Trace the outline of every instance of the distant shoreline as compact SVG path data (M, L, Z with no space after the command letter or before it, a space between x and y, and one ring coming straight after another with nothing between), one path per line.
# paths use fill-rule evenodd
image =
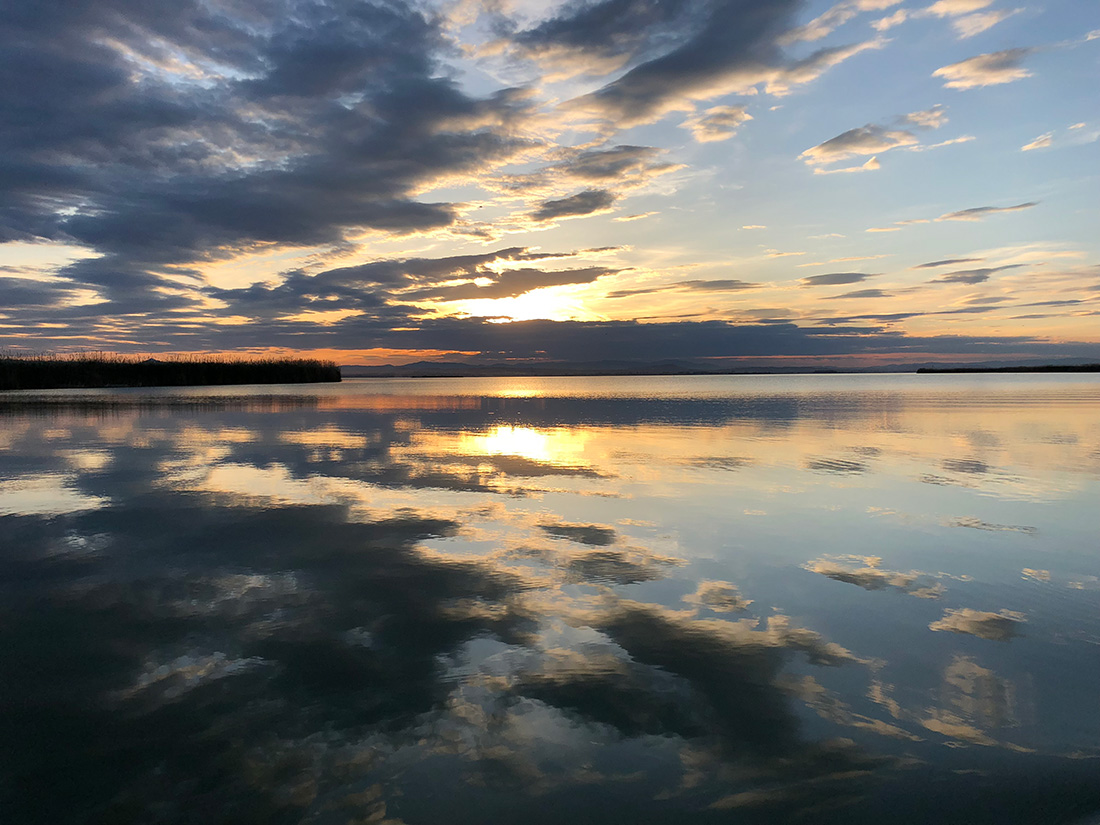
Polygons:
M915 371L920 374L956 374L979 373L1087 373L1100 372L1100 364L1072 365L1013 366L1007 367L967 367L945 368L920 368Z
M980 373L1084 373L1100 372L1100 364L1069 365L946 367L903 367L899 365L873 370L848 370L831 368L811 369L709 369L683 364L624 364L620 363L533 365L492 364L483 366L450 362L420 362L406 365L361 366L353 365L340 367L344 378L512 378L575 377L633 377L803 375L850 375L896 373L923 374Z
M336 363L307 359L272 359L238 360L199 357L162 360L151 358L140 360L123 356L74 356L70 357L13 358L0 356L0 391L63 389L170 387L186 386L339 382L342 376Z

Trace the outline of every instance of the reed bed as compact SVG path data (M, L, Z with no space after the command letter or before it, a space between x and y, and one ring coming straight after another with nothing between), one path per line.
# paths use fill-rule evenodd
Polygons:
M0 356L0 390L32 390L67 388L150 387L337 382L341 381L340 368L333 362L310 359L237 359L196 356L179 356L160 360L154 358L109 354L46 356Z

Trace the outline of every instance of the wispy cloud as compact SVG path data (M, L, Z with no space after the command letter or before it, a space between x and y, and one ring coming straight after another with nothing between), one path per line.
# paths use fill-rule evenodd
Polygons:
M846 0L835 5L808 23L793 29L781 37L779 42L784 45L800 42L809 42L821 40L862 12L869 11L881 11L898 4L902 0Z
M873 156L863 164L857 166L845 167L831 169L815 168L813 171L815 175L824 175L842 173L855 173L867 171L874 171L880 169L881 166L876 157Z
M972 136L962 136L930 145L921 143L913 129L938 129L949 121L944 107L938 104L930 108L912 112L896 119L893 126L870 124L849 130L805 151L799 156L806 164L814 167L814 174L852 173L880 169L878 155L894 149L920 151L970 141ZM870 159L861 165L825 170L821 166L855 157L869 155Z
M1008 18L1024 10L1017 8L972 14L959 17L952 21L952 25L960 39L966 39L977 35L989 29Z
M701 142L715 142L725 140L733 136L741 124L754 118L746 112L746 106L720 106L709 108L703 113L695 115L687 119L681 126L691 131L696 141Z
M826 297L826 300L845 299L889 298L891 294L881 289L864 289Z
M939 260L920 264L912 267L914 269L937 268L943 266L957 265L963 263L980 262L983 258L955 258Z
M978 11L991 5L994 0L936 0L938 1L922 10L922 14L944 17L953 17Z
M1047 132L1021 147L1021 151L1030 151L1051 146L1053 141L1053 132Z
M929 283L952 283L975 284L987 281L991 275L1004 270L1018 268L1025 264L1009 264L996 267L991 267L967 270L960 270L951 272L934 279Z
M811 165L826 164L857 156L876 155L894 148L914 145L919 142L918 138L907 130L890 130L880 126L869 124L848 131L804 151L799 157Z
M872 22L872 27L879 32L883 32L888 30L905 22L909 17L911 13L906 9L899 9L892 14Z
M800 279L800 285L805 286L841 285L861 282L873 277L877 277L875 273L839 272L837 273L829 273L805 277Z
M1002 51L980 55L942 67L933 72L933 76L943 78L945 87L963 90L1008 83L1031 76L1031 72L1021 67L1022 60L1034 50L1027 48L1014 48Z
M1029 209L1036 206L1039 202L1027 202L1005 207L988 206L976 207L943 214L934 220L938 221L979 221L991 215Z

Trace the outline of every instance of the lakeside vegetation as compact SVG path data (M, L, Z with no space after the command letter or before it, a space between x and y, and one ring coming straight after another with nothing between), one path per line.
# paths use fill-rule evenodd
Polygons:
M23 390L125 387L148 387L337 382L341 380L340 368L333 362L309 359L236 359L196 356L175 357L163 360L113 354L19 357L0 355L0 390Z

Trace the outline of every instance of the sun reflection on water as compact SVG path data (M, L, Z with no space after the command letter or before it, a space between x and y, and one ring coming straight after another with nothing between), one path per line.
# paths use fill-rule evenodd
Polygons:
M463 433L458 438L455 451L460 453L478 455L519 456L530 460L555 464L575 464L585 452L585 446L591 435L583 430L558 428L542 430L524 426L500 425L486 433Z

